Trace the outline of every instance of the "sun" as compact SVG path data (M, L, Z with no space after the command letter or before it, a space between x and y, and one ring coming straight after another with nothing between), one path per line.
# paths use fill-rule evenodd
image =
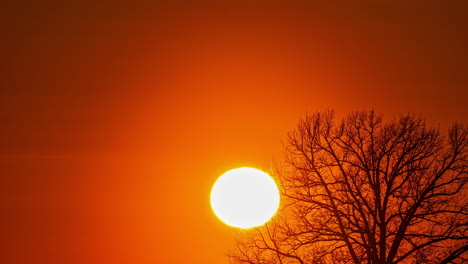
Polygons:
M255 169L247 167L243 167L228 171L219 177L212 188L210 200L212 209L217 217L226 224L233 227L244 228L250 228L262 225L268 221L276 212L280 203L280 197L278 188L274 180L265 172Z

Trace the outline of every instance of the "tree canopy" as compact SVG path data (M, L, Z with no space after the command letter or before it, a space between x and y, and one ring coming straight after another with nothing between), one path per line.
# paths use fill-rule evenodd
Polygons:
M383 116L372 111L351 113L338 121L333 110L307 115L300 120L296 128L289 133L285 149L285 165L279 165L274 174L282 192L282 208L273 219L264 226L247 231L236 243L237 247L228 253L231 263L376 263L385 264L408 263L461 263L466 260L468 248L468 192L467 188L468 128L456 122L444 136L438 129L429 127L422 118L407 114L394 120L384 122Z

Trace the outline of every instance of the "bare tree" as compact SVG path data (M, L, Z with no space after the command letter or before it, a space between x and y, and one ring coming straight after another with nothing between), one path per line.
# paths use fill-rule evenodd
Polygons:
M296 129L290 133L286 147L286 165L275 173L282 193L282 208L275 218L263 227L249 230L237 241L237 248L228 253L231 263L367 263L371 264L422 263L467 263L468 239L468 191L466 187L468 180L468 128L456 123L450 128L447 137L442 136L437 129L428 128L423 119L410 115L402 116L397 120L384 123L382 117L373 111L352 113L341 120L336 120L333 110L305 116L299 123Z

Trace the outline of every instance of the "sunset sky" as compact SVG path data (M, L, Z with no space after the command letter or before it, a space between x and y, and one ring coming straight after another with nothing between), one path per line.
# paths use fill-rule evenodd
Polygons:
M210 189L218 176L232 168L250 166L268 171L282 159L282 152L287 133L305 113L332 108L341 116L355 110L375 109L389 119L408 112L422 115L428 122L444 131L454 121L468 122L468 16L465 1L399 1L385 4L368 1L321 4L310 1L226 1L190 3L178 1L151 1L135 3L131 1L83 1L79 4L63 4L68 1L16 1L0 8L1 55L0 74L0 184L1 233L0 263L139 263L226 263L225 253L241 233L219 221L211 210L209 202Z

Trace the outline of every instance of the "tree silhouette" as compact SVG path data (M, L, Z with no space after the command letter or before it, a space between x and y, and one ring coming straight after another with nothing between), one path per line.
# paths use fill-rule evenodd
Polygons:
M423 119L410 115L405 115L394 121L384 123L382 116L373 111L352 113L341 120L336 120L333 110L308 115L301 119L296 129L289 134L286 150L286 165L275 170L282 194L282 207L275 217L264 226L247 231L236 243L237 247L228 253L231 263L378 263L383 264L406 263L466 263L468 247L468 198L467 181L468 127L456 123L449 130L447 136L442 136L437 129L427 127Z

